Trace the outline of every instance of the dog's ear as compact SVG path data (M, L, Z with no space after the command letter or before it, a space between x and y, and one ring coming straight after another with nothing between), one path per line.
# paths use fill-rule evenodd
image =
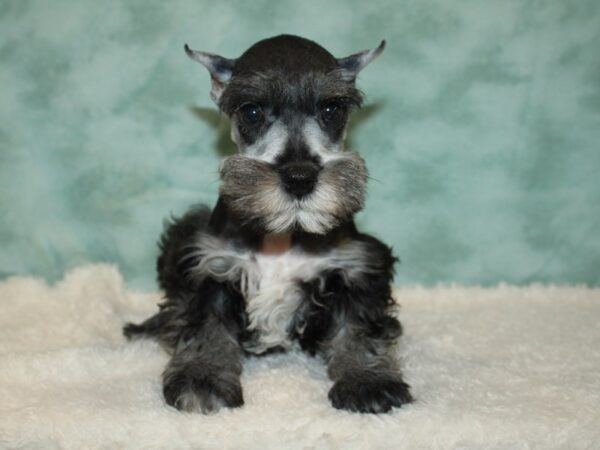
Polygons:
M184 47L188 56L192 59L200 63L207 68L211 76L212 89L210 95L213 100L218 104L221 95L227 83L231 78L236 59L228 59L214 54L192 50L186 43Z
M338 58L337 60L343 78L348 81L353 81L361 70L382 53L385 48L386 42L384 39L379 46L373 49L363 51L356 53L344 58Z

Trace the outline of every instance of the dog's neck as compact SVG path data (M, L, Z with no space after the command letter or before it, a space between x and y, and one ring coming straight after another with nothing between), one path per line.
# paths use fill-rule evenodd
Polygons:
M264 235L261 243L259 252L265 255L278 255L282 254L286 252L290 249L291 245L291 234L287 233L269 233Z

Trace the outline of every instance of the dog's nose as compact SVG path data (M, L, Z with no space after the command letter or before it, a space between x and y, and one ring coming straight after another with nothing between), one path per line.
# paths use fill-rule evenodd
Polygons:
M293 162L283 165L279 170L280 176L286 191L300 198L310 193L314 188L318 178L319 171L319 167L315 164L311 162Z

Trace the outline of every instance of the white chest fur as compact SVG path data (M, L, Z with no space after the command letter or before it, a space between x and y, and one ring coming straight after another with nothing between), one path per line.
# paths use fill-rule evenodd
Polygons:
M292 343L288 332L295 314L305 294L300 288L299 281L308 281L317 277L326 269L342 269L346 280L351 281L377 270L377 262L370 256L365 243L358 241L346 240L322 253L311 253L298 246L293 246L273 256L248 250L240 251L231 246L225 239L208 234L200 233L194 246L186 257L197 258L197 262L190 270L190 274L200 280L208 277L224 282L238 283L246 299L246 308L249 320L248 328L256 333L256 338L245 348L250 352L260 353L274 346L290 347Z
M266 255L258 253L254 255L258 280L255 286L248 294L246 307L249 319L249 329L258 332L258 339L248 350L259 353L277 345L288 349L292 344L289 334L289 328L304 294L297 281L310 279L316 276L322 257L305 253L299 249L293 248L281 255Z

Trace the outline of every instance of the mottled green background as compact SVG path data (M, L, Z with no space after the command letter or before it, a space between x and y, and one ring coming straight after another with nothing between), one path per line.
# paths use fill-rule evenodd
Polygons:
M390 242L402 259L397 278L400 284L451 282L476 284L547 282L600 284L600 1L530 0L461 1L433 0L397 1L163 1L0 0L0 275L33 274L56 280L70 267L90 261L117 262L133 287L154 288L155 245L165 216L182 213L189 204L215 201L218 184L218 158L230 150L226 118L218 116L209 98L209 77L202 67L185 57L183 44L235 58L255 40L286 32L313 38L339 57L378 44L383 37L389 42L385 54L362 73L358 81L369 100L352 122L350 145L365 156L373 178L367 207L357 220L362 228Z

